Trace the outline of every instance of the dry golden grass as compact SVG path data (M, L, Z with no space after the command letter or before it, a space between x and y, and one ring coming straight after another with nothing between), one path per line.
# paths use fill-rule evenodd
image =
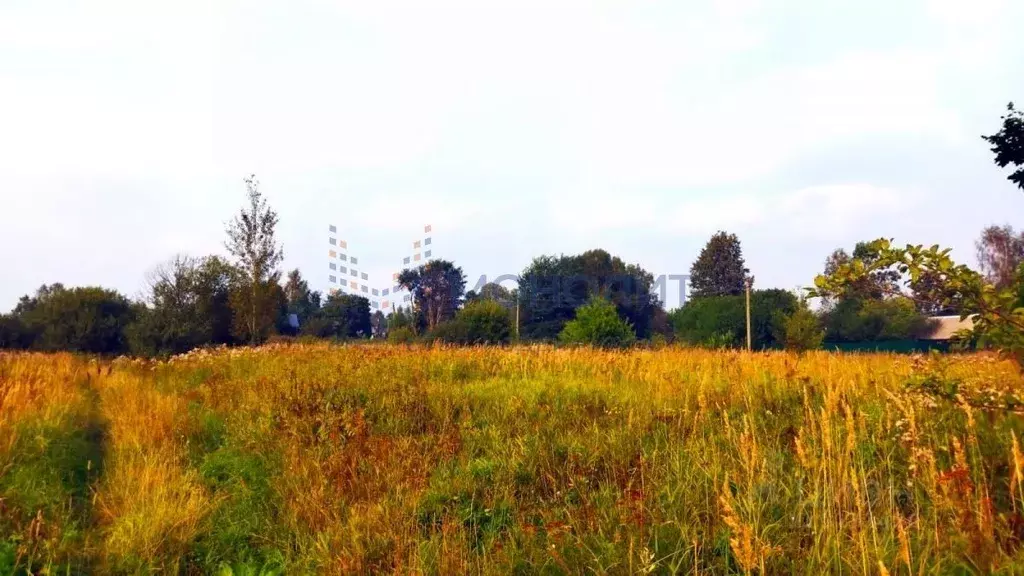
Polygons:
M0 571L291 573L809 573L911 574L1024 570L1024 480L1022 379L1015 365L987 355L935 357L724 352L673 348L622 352L541 347L457 349L386 346L298 345L197 352L165 362L122 360L105 363L63 355L0 354Z

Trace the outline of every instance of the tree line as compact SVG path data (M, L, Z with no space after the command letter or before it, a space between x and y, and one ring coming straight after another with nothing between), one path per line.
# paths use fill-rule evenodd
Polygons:
M32 295L23 296L11 312L0 316L0 348L157 356L181 353L202 346L258 344L276 336L341 339L386 339L396 342L437 341L455 344L502 344L514 341L580 343L608 346L670 342L709 347L742 347L746 340L746 288L754 284L737 235L722 231L712 235L690 268L690 294L683 306L668 312L655 295L653 274L598 248L576 255L545 255L534 259L520 275L514 291L494 283L467 292L465 274L453 261L433 260L401 272L397 283L412 293L412 305L389 312L371 311L368 298L341 293L323 294L310 289L297 268L282 276L283 250L274 237L279 218L262 195L254 175L244 179L247 201L226 227L228 256L177 257L152 272L144 296L135 301L107 288L43 285ZM897 251L882 241L857 243L850 252L837 248L826 259L815 288L801 294L783 289L750 289L751 342L754 349L787 348L803 350L831 343L895 340L918 337L929 329L928 316L940 314L972 314L983 308L991 313L991 322L1006 328L1005 318L1024 317L1024 235L1008 225L986 227L976 245L980 272L960 271L939 248ZM1015 166L1009 180L1024 188L1024 117L1011 104L1000 132L986 137L1000 167ZM980 306L989 293L1000 294L999 303ZM806 297L820 297L821 306L812 311Z

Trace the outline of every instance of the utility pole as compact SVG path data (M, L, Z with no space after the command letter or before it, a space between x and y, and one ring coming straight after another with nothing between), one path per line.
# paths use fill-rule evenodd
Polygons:
M520 338L519 329L520 307L520 303L519 298L517 293L516 300L516 318L515 331L517 343L519 342Z
M753 278L752 276L748 276L745 280L746 296L746 322L747 348L748 352L752 350L751 317L750 302L750 295Z

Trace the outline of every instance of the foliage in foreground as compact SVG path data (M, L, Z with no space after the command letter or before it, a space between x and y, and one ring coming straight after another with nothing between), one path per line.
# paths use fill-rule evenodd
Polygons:
M1024 309L1021 305L1020 286L1024 286L1024 264L1017 267L1015 283L1002 288L989 284L982 275L964 265L956 264L949 256L950 249L940 249L938 245L927 248L920 245L893 246L890 240L879 239L870 244L872 253L878 257L868 262L856 258L835 268L830 274L818 276L815 280L815 288L808 291L811 296L841 297L857 286L864 278L882 271L892 270L905 278L905 285L914 284L927 277L935 278L925 290L914 293L913 297L943 306L956 304L962 319L970 317L973 321L973 328L967 333L959 335L961 340L972 340L980 346L993 348L1011 355L1021 364L1024 360ZM904 296L897 285L892 288L895 296Z
M1017 186L1024 190L1024 112L1015 108L1012 102L1007 105L1007 114L1001 117L1002 125L999 131L995 134L981 137L991 145L991 150L995 155L994 161L1001 169L1010 166L1014 169L1007 178Z
M1024 493L1020 376L1013 365L982 354L950 357L720 352L678 349L617 351L536 347L464 349L313 345L198 352L166 362L120 361L105 365L65 355L0 354L0 571L228 573L712 573L910 573L1015 572L1024 568Z

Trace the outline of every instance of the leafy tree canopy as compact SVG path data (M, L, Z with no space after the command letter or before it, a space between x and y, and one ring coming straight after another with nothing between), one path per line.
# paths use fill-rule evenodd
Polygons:
M711 237L691 267L690 280L691 298L736 295L743 293L745 279L749 271L745 266L739 239L736 235L720 231Z
M432 329L440 323L453 317L460 305L465 292L465 276L461 268L446 260L432 260L416 268L403 270L399 275L398 280L399 285L412 292L416 307L425 316L428 329Z
M819 349L823 342L824 332L821 327L818 317L810 310L805 300L801 300L797 308L791 315L784 317L781 327L780 341L785 349L798 352L803 352L809 350Z
M984 229L975 244L980 270L987 282L998 288L1006 288L1015 284L1017 269L1024 260L1024 233L1017 234L1012 227L1008 224L1003 226L990 226Z
M258 180L252 175L245 179L248 203L240 211L226 229L228 239L225 245L230 254L236 258L236 265L244 279L245 289L240 288L232 297L236 334L254 343L262 342L272 330L280 319L280 302L284 295L272 287L280 288L277 267L283 259L283 252L275 240L275 229L278 222L277 213L270 208L260 192Z
M372 333L372 326L369 300L362 296L337 293L329 296L322 308L321 314L330 324L330 329L326 331L328 335L341 338L368 338Z
M96 287L79 287L67 289L59 283L39 288L35 296L23 296L12 314L24 331L19 337L22 343L27 343L34 349L49 351L59 350L107 354L120 354L128 351L125 329L135 318L136 309L127 298L114 291Z
M688 300L684 306L670 313L669 317L677 339L688 344L715 347L743 347L746 341L746 305L745 296L714 296ZM761 350L780 346L778 335L782 332L782 319L797 310L798 300L793 293L780 289L752 290L751 297L751 316L752 348Z
M486 299L482 299L469 303L457 313L454 319L440 324L431 332L430 337L446 342L467 345L502 344L509 342L512 331L512 321L509 311L497 301Z
M1011 165L1014 169L1007 178L1019 187L1024 189L1024 113L1016 109L1011 101L1007 107L1007 114L1001 117L1002 126L996 134L981 137L991 145L991 150L995 156L994 161L1001 169Z
M379 338L386 338L388 332L386 315L380 310L375 310L371 316L371 323L372 337L376 339Z
M259 343L265 341L268 336L276 331L281 332L286 325L287 301L284 290L280 282L280 272L274 272L265 280L251 285L247 278L233 284L229 297L229 302L232 313L232 338L237 343ZM258 331L253 333L253 329Z
M232 317L229 301L231 288L237 277L237 271L220 257L192 258L180 256L151 272L147 305L141 309L137 321L128 328L128 337L133 353L144 355L160 355L181 353L203 345L232 343L231 329Z
M914 302L910 297L896 295L890 298L874 300L868 300L860 298L844 298L835 305L823 311L821 321L825 330L824 340L830 342L868 342L911 339L920 336L929 328L927 318L916 308Z
M309 290L307 281L303 279L299 270L295 269L288 273L284 290L287 301L287 310L289 314L294 314L298 317L300 325L312 317L318 312L321 305L321 292Z
M467 292L466 297L467 304L476 300L493 301L508 309L514 308L515 302L515 298L512 292L503 286L494 282L490 282L481 287L479 292L472 291Z
M843 296L845 298L879 300L893 293L900 280L900 274L894 270L878 270L864 277ZM869 242L858 242L854 248L852 258L843 248L837 249L825 260L825 271L826 275L855 259L870 263L876 261L879 256L872 248Z
M521 311L520 329L524 340L550 340L556 338L567 322L575 317L577 309L597 296L611 301L621 317L635 328L636 334L643 338L649 337L653 319L660 306L653 291L653 276L637 265L630 265L602 250L592 250L579 255L569 256L543 256L536 259L520 274L518 292Z

